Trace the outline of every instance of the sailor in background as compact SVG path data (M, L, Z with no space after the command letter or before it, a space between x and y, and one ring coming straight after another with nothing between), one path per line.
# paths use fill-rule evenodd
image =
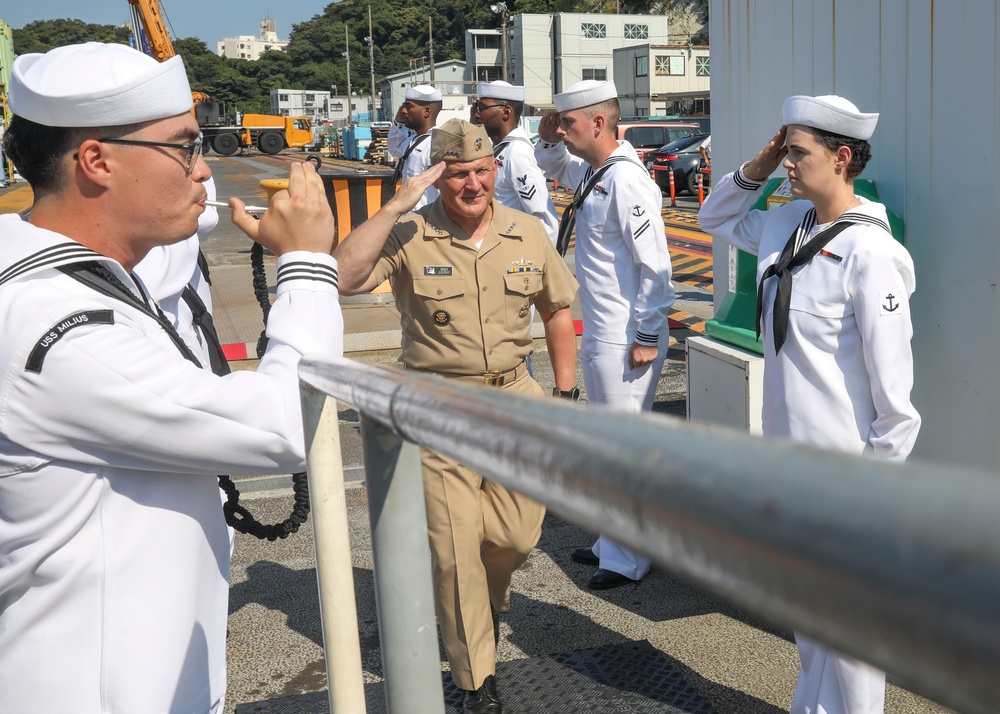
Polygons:
M243 202L233 198L233 222L277 256L277 295L268 324L269 345L256 372L213 375L130 274L153 247L188 240L196 231L211 171L200 155L201 141L183 61L178 56L161 63L124 45L89 43L18 56L13 65L9 99L14 117L3 140L10 156L33 190L35 202L28 222L17 215L0 215L0 338L0 511L0 712L184 712L214 714L224 711L230 552L216 474L288 473L304 469L305 453L296 365L303 354L342 355L342 324L332 246L334 221L321 179L310 165L292 164L288 191L279 192L259 222L242 212Z
M914 268L908 252L891 236L885 207L854 194L853 181L863 170L871 155L870 140L879 115L859 112L854 104L839 96L792 96L782 106L784 125L752 160L719 180L700 210L700 224L710 234L758 256L758 326L764 339L763 435L782 437L831 449L902 462L914 447L921 419L909 399L913 381L910 298L914 290ZM884 709L885 673L796 633L801 665L791 711L795 714L879 714ZM750 210L768 177L782 164L787 170L792 194L798 199L769 212Z
M497 174L494 197L502 205L533 215L540 220L554 246L558 235L558 220L555 208L549 193L545 177L539 168L534 156L534 146L524 129L519 124L522 115L525 90L523 86L515 86L501 80L488 83L478 83L477 100L471 107L472 124L481 124L486 130L493 145L493 152L497 166Z
M540 122L535 157L546 176L564 185L579 187L573 205L564 213L559 245L568 241L568 221L575 217L576 237L575 261L584 331L579 355L589 402L632 413L650 410L668 349L668 311L674 300L670 260L662 217L662 194L629 143L615 139L620 112L614 83L585 80L552 98L557 111L548 113ZM606 589L638 581L649 572L650 559L601 536L592 548L579 548L572 556L575 561L600 567L587 583L593 589Z
M442 93L430 85L415 85L406 89L404 102L397 111L395 122L404 126L414 132L410 138L397 162L396 169L391 180L394 184L400 180L404 182L424 172L431 166L430 151L430 136L442 107ZM438 189L430 185L413 210L432 203L438 196Z

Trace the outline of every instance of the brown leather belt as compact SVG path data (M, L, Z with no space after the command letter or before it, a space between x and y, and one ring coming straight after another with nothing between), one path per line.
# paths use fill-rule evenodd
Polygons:
M443 372L433 372L433 373L449 379L454 379L467 382L500 387L513 382L527 375L528 373L526 363L523 361L514 368L506 371L494 370L474 375L459 374ZM408 367L405 369L413 369Z

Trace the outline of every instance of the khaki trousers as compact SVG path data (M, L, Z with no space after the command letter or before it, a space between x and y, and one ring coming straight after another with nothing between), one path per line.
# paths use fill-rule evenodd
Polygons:
M436 612L453 679L458 687L468 690L477 689L489 675L494 674L496 657L490 605L500 613L509 610L511 575L525 561L539 539L545 510L541 504L489 481L455 461L430 450L421 449ZM500 388L514 392L542 396L542 389L529 377L525 376Z

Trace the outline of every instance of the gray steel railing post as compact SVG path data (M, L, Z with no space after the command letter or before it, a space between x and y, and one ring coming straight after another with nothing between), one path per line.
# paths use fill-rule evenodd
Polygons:
M300 384L309 487L315 547L317 577L328 685L328 695L331 714L362 714L366 711L364 685L344 483L337 404L336 400L304 383Z
M403 441L390 430L361 413L360 420L364 456L373 552L375 588L388 713L419 712L423 714L445 714L434 606L424 493L419 446Z

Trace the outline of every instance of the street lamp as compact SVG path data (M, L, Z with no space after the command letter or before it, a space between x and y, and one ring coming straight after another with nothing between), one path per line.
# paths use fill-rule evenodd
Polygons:
M502 80L507 81L508 77L508 63L507 40L507 26L509 18L508 8L505 2L498 2L489 6L493 13L500 14L502 35L501 36L502 60L502 69L501 76Z

